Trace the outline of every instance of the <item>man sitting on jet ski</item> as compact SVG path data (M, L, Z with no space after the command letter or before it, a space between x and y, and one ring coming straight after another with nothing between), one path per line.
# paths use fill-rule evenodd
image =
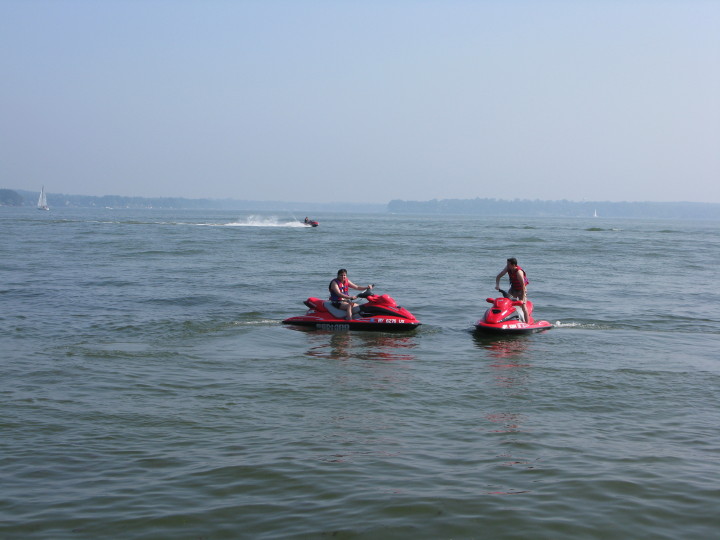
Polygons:
M337 278L332 280L329 285L330 296L330 300L335 308L347 310L346 320L352 320L352 310L355 305L352 301L358 297L348 295L349 289L363 290L374 287L372 284L365 287L358 286L351 282L347 277L347 269L340 269L337 273Z
M510 296L522 302L522 309L526 323L532 323L528 313L526 304L527 300L527 285L530 283L523 269L519 266L516 258L512 257L507 259L507 265L496 277L496 290L500 290L500 280L507 272L510 282L510 288L508 292Z

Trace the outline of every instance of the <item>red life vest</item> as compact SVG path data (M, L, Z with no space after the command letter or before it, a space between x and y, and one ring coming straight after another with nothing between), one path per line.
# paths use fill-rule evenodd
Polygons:
M333 291L332 287L332 283L335 282L338 284L338 288L341 293L346 296L348 295L348 291L349 289L347 281L341 281L336 278L331 281L328 287L330 292L330 301L335 302L339 302L344 300L344 298L340 297Z
M521 266L517 266L515 270L508 269L508 274L510 282L511 288L517 291L523 290L523 282L520 278L520 274L517 270L522 270ZM523 269L524 283L524 285L526 286L530 283Z

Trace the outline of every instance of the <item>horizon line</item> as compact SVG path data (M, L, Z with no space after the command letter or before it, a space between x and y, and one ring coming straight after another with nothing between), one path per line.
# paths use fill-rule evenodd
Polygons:
M255 203L278 203L327 205L334 204L373 206L388 205L393 202L416 203L423 203L447 201L467 201L482 200L502 202L566 202L578 204L687 204L718 205L720 202L694 201L673 201L625 200L621 201L599 200L547 199L531 199L523 198L505 199L494 197L442 198L444 199L435 198L422 200L416 199L392 199L386 202L329 201L325 202L272 200L268 199L239 199L231 197L220 198L208 197L164 196L129 195L108 194L102 195L89 195L73 193L47 192L47 195L97 198L112 197L134 199L154 199L169 200L176 199L192 201L231 201ZM36 191L24 189L0 188L14 191L34 194Z

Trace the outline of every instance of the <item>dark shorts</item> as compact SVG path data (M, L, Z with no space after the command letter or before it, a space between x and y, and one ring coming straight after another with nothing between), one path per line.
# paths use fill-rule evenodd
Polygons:
M522 295L522 291L517 290L513 288L510 288L508 292L509 295L515 298L520 299ZM526 300L527 298L527 289L526 292Z
M336 302L332 302L333 307L340 309L342 309L342 303L344 302L338 301Z

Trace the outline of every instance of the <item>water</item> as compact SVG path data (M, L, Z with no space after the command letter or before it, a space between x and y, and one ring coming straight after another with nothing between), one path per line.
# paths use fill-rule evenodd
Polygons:
M712 538L720 527L720 435L718 431L720 393L718 268L720 245L717 222L372 215L321 214L319 228L303 228L283 213L255 215L234 212L1 209L0 214L0 345L3 377L0 381L0 538L491 538L495 539ZM303 313L305 297L326 295L327 283L344 266L355 283L374 282L425 323L411 335L310 331L281 325L282 318ZM494 293L494 278L511 255L527 270L537 316L558 325L548 332L513 339L476 336L471 329Z

